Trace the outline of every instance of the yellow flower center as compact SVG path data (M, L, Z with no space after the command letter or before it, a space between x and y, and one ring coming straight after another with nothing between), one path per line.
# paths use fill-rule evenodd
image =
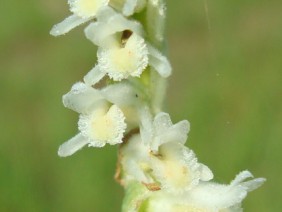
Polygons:
M76 0L75 2L74 0L72 4L71 2L71 11L79 16L86 18L88 17L95 16L97 12L102 6L106 5L107 1L105 0Z
M164 174L166 181L174 187L179 188L186 186L191 181L188 168L184 166L176 161L163 161L164 163Z
M94 138L101 141L106 141L111 139L116 135L112 132L114 132L114 125L112 120L106 115L103 116L95 118L92 122L92 126L94 134Z
M138 61L136 55L132 50L125 47L124 48L114 49L111 50L109 55L110 61L112 61L113 66L120 72L125 73L130 73L134 71L139 67L137 67Z

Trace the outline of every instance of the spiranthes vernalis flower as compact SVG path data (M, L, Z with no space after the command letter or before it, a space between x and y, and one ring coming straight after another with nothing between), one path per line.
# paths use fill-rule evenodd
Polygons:
M167 78L171 73L171 67L166 57L163 55L143 38L144 34L143 28L138 22L127 19L120 14L115 12L114 10L108 7L102 10L97 18L98 19L95 23L91 23L85 30L86 37L96 45L98 46L98 51L97 55L98 59L98 64L90 71L92 76L100 76L101 78L107 74L111 78L116 81L128 78L130 76L135 77L139 77L149 64L151 66L162 76Z

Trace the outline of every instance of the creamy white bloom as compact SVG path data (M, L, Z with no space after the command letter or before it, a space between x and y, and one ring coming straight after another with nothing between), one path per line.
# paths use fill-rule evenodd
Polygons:
M140 24L135 21L127 19L110 8L105 8L99 14L98 21L89 25L85 30L86 37L99 47L97 55L98 59L98 65L87 74L90 76L102 76L107 75L114 80L117 81L128 78L130 76L135 77L139 77L149 64L163 77L168 77L171 73L171 67L166 57L144 40L144 33Z
M174 142L170 142L162 145L159 150L157 155L151 156L152 173L155 179L157 179L160 183L160 188L168 192L175 193L177 195L190 190L199 184L200 181L208 181L213 178L213 174L210 169L206 166L198 162L196 157L193 151L184 146L183 144Z
M130 76L135 77L139 77L148 65L148 50L146 46L145 42L143 38L136 34L132 34L122 45L122 37L120 43L114 44L109 48L99 48L97 54L98 62L101 72L108 74L109 77L116 81L119 81L126 78Z
M123 148L121 153L122 157L122 161L121 161L125 177L124 181L128 182L131 180L136 180L146 185L150 190L153 185L153 189L157 188L167 192L173 193L177 195L190 190L196 186L197 186L200 181L207 181L212 179L213 175L209 168L204 165L197 162L197 159L192 151L175 143L178 146L179 150L174 149L170 146L163 147L164 151L160 151L158 155L155 155L151 153L150 149L141 142L139 134L132 137Z
M112 84L100 89L96 89L86 83L79 82L74 84L70 92L69 92L63 96L63 102L64 106L81 114L78 123L79 134L61 146L59 152L59 156L67 156L72 154L87 144L90 146L102 147L107 143L112 144L122 143L123 133L139 126L140 119L144 119L141 112L143 109L142 104L138 97L143 95L135 89L127 82L123 82Z
M78 126L80 132L77 135L61 145L58 151L59 156L63 157L71 155L86 145L94 147L103 147L107 143L112 145L122 143L122 139L126 128L125 118L122 112L115 104L110 107L100 105L97 109L93 110L92 113L81 115L79 119Z
M176 211L183 212L238 212L242 211L240 205L243 199L246 197L247 193L261 186L265 180L264 178L258 178L251 180L247 180L248 178L253 177L249 171L243 171L237 175L235 179L228 185L224 185L211 182L200 182L195 188L180 195L175 195L161 191L153 193L149 203L146 211L151 212L155 211L159 211L158 209L164 209L160 211L168 212Z
M213 175L209 168L202 164L198 163L195 154L189 149L183 145L186 141L189 130L189 121L182 121L174 125L172 123L168 114L163 112L161 112L155 116L153 122L148 115L148 118L140 128L142 141L136 139L130 140L126 147L124 147L125 155L130 155L133 157L124 158L123 165L127 171L137 179L142 180L141 182L148 184L156 183L159 187L161 189L174 193L182 193L193 188L201 181L207 181L212 179ZM132 148L139 152L139 156L135 158L134 155L128 152L133 152ZM130 167L135 163L134 170ZM139 171L135 170L139 167Z
M125 117L121 109L116 105L112 102L108 101L106 96L112 98L112 95L107 93L107 91L95 89L83 83L79 82L72 87L71 91L63 96L63 102L65 106L81 114L78 123L79 134L62 145L59 149L58 154L61 156L68 156L72 154L86 145L97 147L101 147L108 143L112 145L122 142L123 135L126 129Z
M68 3L70 7L70 10L73 14L68 17L64 20L58 24L57 24L51 29L50 34L54 36L58 36L64 34L68 32L74 28L92 19L96 16L100 9L104 7L108 4L109 0L68 0Z

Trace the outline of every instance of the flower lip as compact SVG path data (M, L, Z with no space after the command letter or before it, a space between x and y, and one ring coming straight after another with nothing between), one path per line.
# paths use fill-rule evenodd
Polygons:
M200 181L208 181L212 179L213 175L210 169L202 164L198 163L197 159L193 151L179 143L166 143L161 146L158 153L162 156L152 157L152 162L153 172L155 176L161 184L161 187L169 192L179 194L186 192L192 189L197 186Z
M108 105L101 105L90 114L85 115L81 115L78 123L78 127L82 134L84 136L88 138L89 144L91 146L100 147L98 146L103 146L107 143L113 145L118 143L122 143L123 134L126 128L125 118L122 112L116 105L112 105L108 110Z
M126 78L130 76L139 77L143 71L144 71L148 64L148 50L145 43L145 40L140 36L127 30L122 33L122 37L120 41L120 46L114 46L111 48L99 48L98 55L98 63L102 72L107 73L109 77L116 81L119 81Z

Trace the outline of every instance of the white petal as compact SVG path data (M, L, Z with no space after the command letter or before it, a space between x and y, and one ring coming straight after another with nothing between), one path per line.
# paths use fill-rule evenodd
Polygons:
M206 183L202 182L190 192L189 191L189 195L187 192L186 200L187 204L192 204L201 207L217 209L221 209L228 208L240 203L245 197L246 197L247 193L245 190L238 186L232 187L226 185L222 185L214 183Z
M123 8L123 11L122 11L125 16L129 16L133 14L135 9L137 5L138 0L126 0Z
M113 34L117 32L121 32L125 30L129 30L139 35L139 36L143 36L144 34L144 30L143 32L142 25L138 22L133 20L129 20L127 19L123 16L119 14L115 14L117 15L111 17L108 21L108 24L110 24L110 26L107 26L112 28L111 32L112 30L111 34Z
M112 29L106 26L108 25L107 22L95 22L90 24L83 30L86 36L87 40L88 39L93 43L98 46L106 48L107 47L118 46L118 42L117 42L115 37L113 36L112 35Z
M187 120L183 120L175 124L171 127L170 128L168 137L170 137L174 139L173 141L175 142L175 141L180 143L183 144L186 142L190 128L190 124Z
M203 181L208 181L212 179L214 178L212 177L214 177L212 172L206 165L199 163L200 167L199 166L199 170L201 174L200 179Z
M243 171L236 175L235 179L229 184L233 185L237 185L239 184L248 178L253 178L253 176L249 171L245 170L246 171Z
M125 30L129 30L141 36L143 36L143 32L142 27L138 22L126 19L125 17L120 14L117 13L112 9L107 8L107 9L98 14L98 22L93 23L86 27L84 32L85 32L86 37L96 45L106 48L107 48L111 47L114 38L113 39L113 34L121 32Z
M238 207L247 194L247 192L257 188L264 182L264 178L258 178L253 180L242 182L253 175L248 171L243 171L237 175L233 181L228 185L222 185L210 182L202 182L189 193L186 200L187 201L197 205L202 205L200 206L211 208L209 207L220 209L228 208L236 210L237 208L240 212L240 207Z
M245 171L240 172L230 184L232 186L237 186L239 185L245 187L245 188L247 191L251 191L261 186L265 181L265 179L263 178L257 178L252 180L246 181L245 180L249 178L253 178L253 176L249 171L245 170Z
M66 142L64 143L59 147L58 154L60 157L64 157L69 156L73 154L77 151L81 149L83 147L88 143L87 139L79 133L80 134L78 134Z
M65 34L74 28L90 20L90 18L82 18L75 15L71 15L61 22L53 26L53 27L50 32L51 35L56 36L62 35Z
M190 126L189 122L186 120L181 121L174 125L173 126L170 118L168 113L161 112L156 115L156 116L154 120L154 125L155 135L153 141L151 145L151 149L154 151L157 151L159 147L160 146L165 143L171 142L175 142L183 144L185 143L187 139Z
M63 98L63 102L64 106L75 111L79 113L89 113L92 109L92 107L100 101L103 101L103 98L99 91L81 82L75 83L72 87L71 91L64 95Z
M265 178L255 178L257 179L250 180L246 182L241 183L240 185L241 185L246 188L247 191L249 192L254 190L261 186L266 180Z
M138 95L130 84L125 82L120 82L122 83L116 83L108 86L101 90L101 92L105 99L112 103L113 103L119 106L125 106L132 105L135 103L139 102L137 98L138 98Z
M92 86L99 82L105 75L105 73L101 72L99 66L97 65L92 69L85 75L83 79L84 79L85 84L90 85L88 86Z
M164 133L168 128L172 126L172 122L168 113L161 112L157 114L154 119L154 126L156 134Z
M166 57L163 55L156 49L150 45L148 45L149 55L149 63L161 76L166 78L171 75L171 71L172 69L170 64Z

